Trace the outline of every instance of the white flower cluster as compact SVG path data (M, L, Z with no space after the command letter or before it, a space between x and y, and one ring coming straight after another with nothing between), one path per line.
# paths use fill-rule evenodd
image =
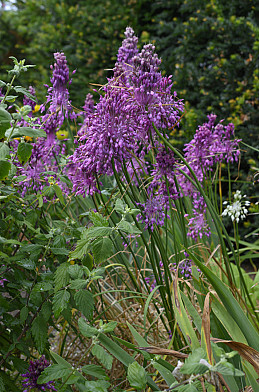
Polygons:
M246 195L242 196L240 191L238 189L234 195L234 200L233 204L229 204L228 203L227 201L223 202L223 204L228 204L224 211L222 212L222 216L228 216L233 220L231 221L235 221L238 223L240 219L244 219L248 213L248 209L246 207L250 206L250 201L241 201L242 198L247 196Z

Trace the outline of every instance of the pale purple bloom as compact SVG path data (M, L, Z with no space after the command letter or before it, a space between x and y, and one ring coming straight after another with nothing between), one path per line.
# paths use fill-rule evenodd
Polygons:
M38 378L44 370L46 368L50 365L49 361L46 360L44 354L41 358L30 362L29 368L27 373L23 374L22 373L22 377L26 377L24 381L22 381L23 385L23 392L28 392L35 389L35 390L42 391L57 391L57 390L53 385L53 381L48 382L44 384L38 384L37 382Z

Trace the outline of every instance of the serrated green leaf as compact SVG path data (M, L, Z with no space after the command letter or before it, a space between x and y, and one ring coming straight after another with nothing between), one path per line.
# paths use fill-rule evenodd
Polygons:
M7 144L5 143L0 143L0 159L3 160L9 155L10 150Z
M28 127L18 127L20 128L15 128L13 132L9 128L5 133L5 136L8 137L11 135L11 138L16 138L22 136L26 136L38 138L39 137L43 137L45 138L47 136L45 131L44 131L40 129L36 129ZM12 135L11 133L12 132Z
M15 86L13 87L15 91L15 92L24 94L26 96L32 100L32 101L36 102L36 100L35 96L34 96L27 90L21 86Z
M113 243L112 243L111 239L107 238L96 238L92 243L92 250L95 262L98 263L100 263L106 260L111 256L113 247Z
M35 263L31 260L30 259L27 259L23 260L15 261L17 262L15 263L22 267L29 270L34 270L36 267Z
M101 226L97 227L92 226L85 231L83 235L84 238L91 239L97 237L103 237L108 236L112 233L113 229L109 227L105 227Z
M123 214L125 211L125 207L123 201L121 199L117 199L115 203L114 210L115 208L115 211L121 214Z
M78 279L82 278L84 271L83 273L83 268L77 264L73 264L75 265L70 265L68 269L69 275L70 275L72 279Z
M49 282L39 282L34 286L33 291L35 291L42 292L51 290L52 288L53 290L53 285Z
M104 348L97 344L95 345L94 345L91 351L93 355L95 355L97 358L102 364L106 369L111 370L113 361L113 357L104 350Z
M11 163L5 160L0 160L0 180L3 180L7 178L10 170L11 168Z
M80 290L75 294L74 298L78 308L84 315L87 319L91 319L93 314L94 306L94 300L92 295L89 291L85 290Z
M52 186L55 192L57 197L63 206L67 205L65 203L65 201L61 188L56 184L55 184Z
M241 377L245 375L245 373L244 372L240 370L235 368L231 363L228 362L224 364L218 363L220 364L217 364L210 369L213 371L215 371L222 374L228 376L226 375L237 377Z
M88 392L108 392L108 388L110 387L110 383L106 381L102 380L97 380L99 381L85 381L84 385L84 389L81 391Z
M85 288L87 284L87 281L84 279L75 279L77 280L73 280L70 284L70 288L73 289L77 290Z
M184 374L201 374L205 373L208 369L207 365L201 364L200 365L200 360L203 359L207 360L206 356L206 352L201 348L196 348L186 359L184 365L181 367L180 372Z
M70 260L75 259L81 259L83 258L85 254L87 254L89 246L89 240L87 239L82 239L77 242L76 249L70 253L69 258Z
M147 381L147 376L144 368L137 363L139 362L134 361L133 363L129 365L127 373L127 378L131 386L137 389L138 390L143 389L146 387Z
M129 222L124 220L122 220L118 225L118 229L129 234L141 234L141 231L139 229Z
M72 367L67 361L60 356L54 352L50 350L50 354L55 361L64 368L65 367L69 369L73 368Z
M103 325L102 327L102 331L105 333L107 333L111 332L116 328L117 324L117 322L116 321L112 321L108 323Z
M33 146L31 144L27 143L19 143L17 151L17 156L19 160L22 164L27 162L30 158L32 153Z
M86 337L92 337L98 334L98 330L96 328L92 327L86 323L84 319L82 318L81 317L78 321L78 324L80 332Z
M107 227L108 226L108 222L100 213L96 212L95 212L91 210L89 213L89 218L95 226L103 226Z
M48 301L43 303L41 311L41 315L42 315L46 323L48 321L52 313L52 309L51 302Z
M94 365L90 364L92 365L87 365L83 366L81 370L86 374L97 378L100 379L107 379L108 377L105 372L105 371L101 366L97 365Z
M65 263L62 263L57 269L54 275L55 289L55 291L57 291L61 288L67 285L69 281L70 277L69 276L68 270L70 263L69 265L66 261Z
M0 392L5 392L5 389L4 382L1 376L0 377Z
M55 318L57 318L63 310L67 308L70 297L70 293L66 290L61 290L57 292L56 292L53 299L53 309Z
M54 255L67 255L69 254L69 250L65 248L57 248L51 247L51 250Z
M58 364L54 364L54 365L47 367L41 374L37 380L37 383L40 384L48 383L49 381L56 380L60 378L67 377L72 373L70 369L62 365Z
M21 323L24 323L28 316L29 311L27 306L25 306L21 309L20 314L20 319Z
M5 137L5 133L8 128L10 128L10 123L12 119L11 114L10 116L9 112L2 108L0 108L0 137L1 139Z
M44 319L41 315L38 315L32 323L31 331L36 347L40 354L43 354L43 352L45 348L48 336L48 330L47 325Z

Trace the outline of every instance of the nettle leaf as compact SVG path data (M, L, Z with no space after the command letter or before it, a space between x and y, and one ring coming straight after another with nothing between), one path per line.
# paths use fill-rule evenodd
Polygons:
M54 255L63 255L67 256L69 254L69 250L65 248L56 248L52 247L51 250Z
M109 354L106 352L104 348L97 344L95 345L94 345L91 351L93 355L95 355L97 358L102 364L106 369L111 370L113 361L113 357Z
M88 252L89 244L89 240L87 239L82 239L77 242L76 249L70 253L69 259L82 259L87 252Z
M53 289L53 285L49 282L46 282L42 281L44 282L39 282L34 286L33 291L40 292L48 291Z
M42 384L47 383L50 381L59 379L60 378L66 378L71 374L73 370L70 368L69 368L66 366L58 364L55 364L46 368L45 369L38 378L37 381L38 384Z
M184 374L201 374L205 373L208 369L209 368L205 365L200 363L201 358L202 359L206 359L207 357L205 351L201 348L196 348L186 359L184 365L181 367L180 372Z
M78 325L79 329L83 336L91 338L92 337L98 334L98 330L95 328L87 324L85 320L82 318L81 317L78 321Z
M145 388L147 383L147 376L144 368L141 366L135 361L129 365L127 373L127 378L131 386L139 390Z
M8 137L11 135L11 138L16 138L22 136L37 137L35 138L42 137L47 137L46 132L40 129L36 129L28 127L18 127L20 128L15 128L13 132L12 131L13 130L9 129L5 132L5 136ZM11 133L12 132L12 135Z
M115 203L115 208L114 206L115 211L121 214L123 214L125 211L125 206L122 200L121 199L117 199Z
M70 284L70 288L73 289L77 290L85 288L87 284L87 280L83 279L77 279L73 280Z
M112 233L113 229L109 227L95 227L93 226L88 229L87 229L83 235L85 237L89 239L97 237L101 237L108 236Z
M11 168L11 163L7 161L4 160L0 160L0 180L3 180L7 178L10 170Z
M93 314L94 306L94 300L92 295L89 291L85 290L79 290L75 295L74 297L76 304L78 308L84 315L87 319L91 319Z
M75 265L70 265L68 269L69 275L70 275L72 279L78 279L82 278L84 272L83 271L82 267L77 264L73 264Z
M16 265L17 264L22 267L29 270L34 270L36 267L35 263L31 260L29 259L26 259L22 260L16 261Z
M5 137L5 133L8 128L10 128L10 123L12 119L11 114L10 116L9 112L2 108L0 108L0 137L1 139Z
M108 392L108 388L110 387L110 383L106 381L102 380L97 380L99 381L85 381L84 386L85 387L84 391L91 392Z
M47 324L44 319L41 315L38 315L32 323L31 331L36 347L40 354L43 354L43 352L45 348L48 337L48 329Z
M6 391L5 387L4 382L1 376L0 377L0 392L2 392Z
M83 366L81 370L86 374L97 378L100 379L108 379L108 377L105 372L105 371L101 366L97 365L89 364L91 365L87 365Z
M66 290L61 290L57 292L56 292L53 298L53 309L55 318L57 318L63 310L67 308L70 297L70 293Z
M20 319L21 323L24 323L26 320L28 316L29 310L27 306L24 306L20 311Z
M89 218L95 226L103 226L107 227L109 224L107 220L101 214L97 212L95 212L91 210L89 213Z
M63 206L67 205L65 203L65 201L61 188L56 184L55 184L52 186L55 192L57 197Z
M141 231L139 229L129 222L127 221L123 220L118 224L117 228L120 230L125 232L129 234L141 234Z
M9 155L10 149L6 143L0 143L0 159L3 160Z
M102 331L105 333L107 333L111 332L116 328L117 324L117 322L116 321L112 321L108 323L103 325L102 327Z
M30 158L32 153L33 146L31 144L27 143L21 143L18 145L17 154L18 159L22 164L27 162Z
M111 239L107 238L98 238L92 242L92 250L95 262L98 263L100 263L106 260L111 256L113 247L113 243L112 243Z
M51 302L49 301L43 303L41 311L41 315L42 315L46 323L48 321L52 313L52 309Z
M227 375L236 377L240 377L245 375L243 371L240 370L235 368L234 365L229 362L225 362L224 364L220 363L210 368L210 370L220 373L223 375Z
M61 288L67 285L69 281L70 277L69 276L68 270L70 263L69 265L66 261L65 263L62 263L57 269L54 275L55 289L55 291L57 291Z
M27 90L23 87L21 86L15 86L12 88L16 91L15 92L24 94L25 95L31 99L32 101L36 102L36 100L35 96L34 96Z

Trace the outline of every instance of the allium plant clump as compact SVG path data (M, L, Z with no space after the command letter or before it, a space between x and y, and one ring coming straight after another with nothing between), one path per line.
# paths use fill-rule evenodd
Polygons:
M154 45L150 44L144 45L140 52L137 47L138 40L131 28L126 28L125 38L119 50L114 70L114 75L103 88L103 94L94 108L87 109L84 123L79 132L79 144L71 158L69 167L70 177L73 183L73 190L78 194L93 194L100 191L97 185L101 185L100 177L104 175L113 176L114 170L123 177L125 168L131 168L133 160L143 163L142 173L150 173L151 179L146 186L147 201L138 206L142 206L142 213L138 216L138 220L144 222L146 230L149 226L153 231L155 226L163 226L165 220L168 216L167 211L174 201L183 196L189 196L193 201L193 216L185 215L189 220L189 236L196 240L204 235L210 236L210 230L206 221L206 206L199 192L184 175L180 173L179 168L189 175L189 169L176 158L171 150L161 146L153 126L163 131L179 125L180 120L184 107L182 100L177 99L177 94L173 90L172 76L164 77L159 70L161 62L156 53ZM216 125L216 116L212 114L208 116L208 122L198 128L193 139L184 148L184 158L194 171L197 178L202 184L208 179L209 173L217 163L237 160L239 155L238 140L233 138L234 134L234 124L224 126L221 121ZM153 152L155 156L153 165L145 167L145 156Z

